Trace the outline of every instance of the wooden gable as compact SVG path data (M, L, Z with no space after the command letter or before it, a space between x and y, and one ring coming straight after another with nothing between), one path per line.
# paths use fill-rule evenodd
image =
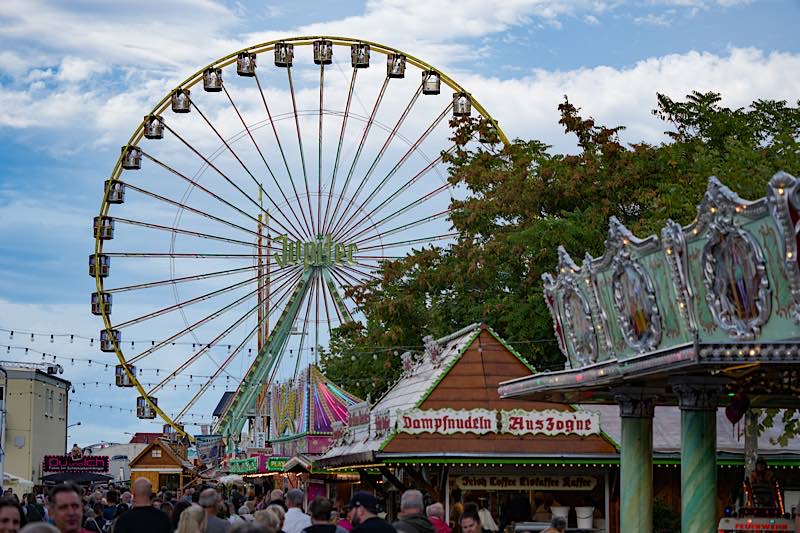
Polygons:
M502 410L516 409L574 411L571 405L511 399L500 399L497 386L501 382L530 375L532 370L513 353L485 326L481 326L480 333L429 394L417 405L421 409L473 409L478 408ZM496 456L524 454L532 457L566 453L591 456L616 454L617 450L607 438L601 435L583 437L575 435L559 435L555 436L537 435L518 436L492 433L485 435L466 434L442 435L425 433L418 435L397 433L381 451L385 453L406 453L491 454Z
M138 468L183 468L183 464L179 457L173 452L171 448L160 440L149 443L130 463L130 467L133 471ZM157 450L158 457L154 457L153 450Z

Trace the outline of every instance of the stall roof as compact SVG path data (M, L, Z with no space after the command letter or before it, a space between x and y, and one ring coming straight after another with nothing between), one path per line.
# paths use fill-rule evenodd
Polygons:
M653 448L655 453L679 453L681 448L681 419L680 408L672 406L656 406L653 422ZM732 425L726 416L724 408L718 408L717 413L717 451L723 453L742 454L744 450L744 437L739 438L737 425ZM773 455L800 455L800 438L791 439L786 447L770 442L781 434L783 430L783 424L776 420L773 427L765 429L764 433L759 437L759 453ZM621 419L619 415L619 407L614 405L584 405L585 409L599 412L601 417L601 425L604 431L617 442L621 442Z
M534 371L515 350L485 324L474 324L436 342L440 349L438 356L432 358L429 353L412 361L406 355L406 368L402 377L371 409L369 423L349 429L349 433L317 461L323 468L359 464L364 465L406 457L435 457L474 456L495 457L563 455L565 450L578 457L616 457L616 446L604 435L591 435L584 437L561 435L554 436L532 435L524 439L508 434L478 435L474 434L452 435L430 434L413 435L388 431L380 434L376 429L376 417L388 417L388 428L395 428L400 413L412 409L519 409L537 411L549 409L563 411L575 410L572 406L523 400L501 400L497 392L497 383L510 377L526 375Z
M473 324L453 334L437 340L438 344L445 345L435 364L430 358L417 359L393 386L372 406L369 425L350 428L348 443L336 443L322 456L315 461L326 466L336 466L341 464L368 463L375 461L375 453L379 450L386 439L385 435L377 436L369 429L374 427L375 413L387 411L395 417L397 412L412 408L428 393L448 370L452 364L474 340L480 332L480 324ZM393 424L395 418L389 418Z

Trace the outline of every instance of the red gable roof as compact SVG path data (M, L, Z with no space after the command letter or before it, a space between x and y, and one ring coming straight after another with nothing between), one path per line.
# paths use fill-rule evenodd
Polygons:
M129 443L140 443L149 444L159 439L164 435L161 433L155 433L137 432L130 439Z

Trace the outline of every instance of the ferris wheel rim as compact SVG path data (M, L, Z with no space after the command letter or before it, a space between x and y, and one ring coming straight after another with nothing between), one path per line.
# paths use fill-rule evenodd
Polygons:
M203 72L209 68L223 68L235 62L238 55L244 53L260 54L272 50L278 43L289 43L299 46L309 46L318 40L327 40L338 46L358 44L370 45L370 49L384 55L397 54L403 55L408 63L421 69L436 72L443 83L455 91L466 95L476 111L494 127L500 142L506 145L511 144L498 123L478 101L475 97L452 78L441 70L417 57L402 50L373 41L349 37L325 35L308 35L282 38L260 43L243 48L220 58L199 69L168 92L165 97L154 106L148 115L159 115L168 108L171 96L178 90L191 88L202 80ZM135 374L131 372L118 340L112 333L113 328L108 310L102 304L100 311L104 329L108 334L116 356L120 364L140 395L155 413L180 436L193 441L194 437L185 431L184 426L170 416L156 403L152 402L149 394ZM145 122L144 118L133 133L125 146L134 146L143 138ZM111 205L108 199L110 190L105 189L101 203L99 217L107 216ZM118 157L109 179L113 180L120 177L124 152ZM104 243L100 236L95 235L94 253L97 258L102 254ZM98 274L95 278L96 291L104 293L104 278Z

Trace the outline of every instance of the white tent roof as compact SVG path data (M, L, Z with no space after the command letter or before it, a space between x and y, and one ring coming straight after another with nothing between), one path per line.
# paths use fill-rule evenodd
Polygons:
M447 337L437 340L438 344L444 347L435 363L427 356L416 359L410 369L371 407L369 424L352 428L346 444L336 443L322 456L315 460L323 462L328 459L338 457L363 455L365 459L373 453L378 451L388 435L375 436L375 414L389 413L389 427L394 428L398 413L414 407L421 401L462 354L480 332L480 324L473 324Z

